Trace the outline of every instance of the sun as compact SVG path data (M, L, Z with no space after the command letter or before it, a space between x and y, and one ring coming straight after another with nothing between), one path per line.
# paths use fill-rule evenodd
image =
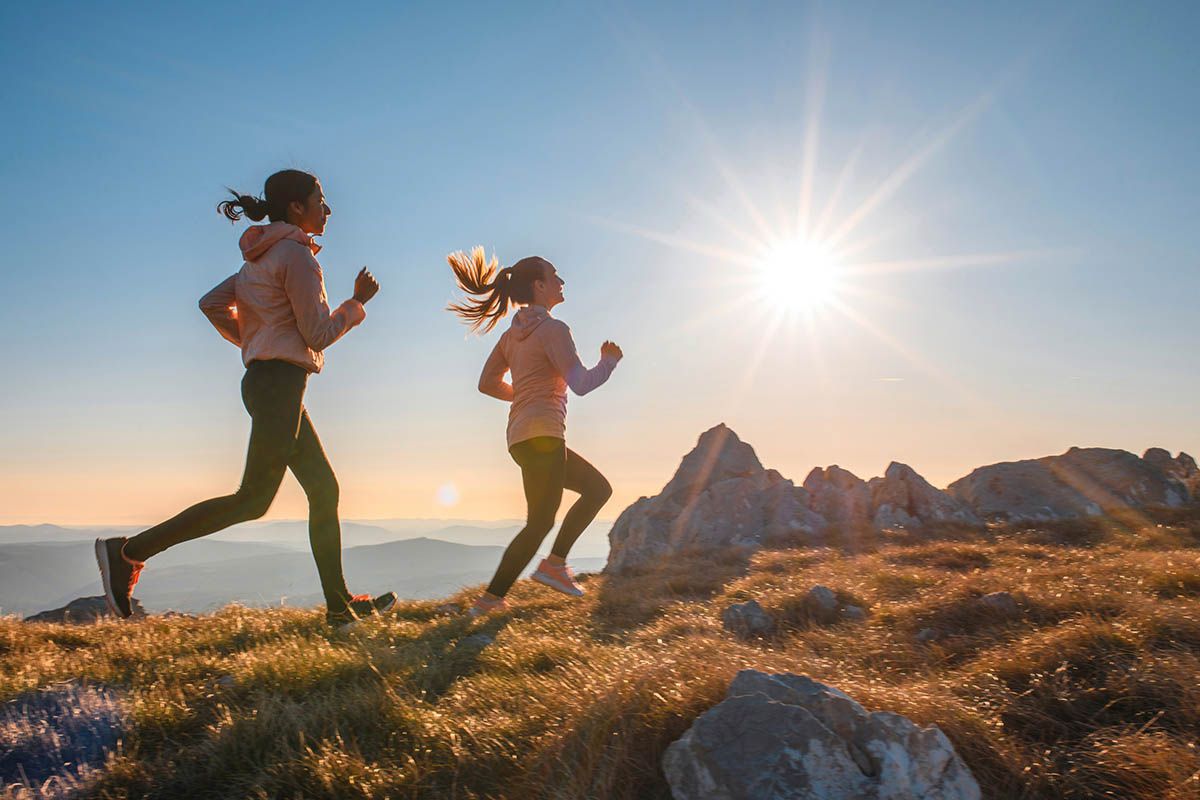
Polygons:
M832 254L821 244L801 238L794 238L776 242L766 248L758 264L760 290L766 299L782 311L814 311L830 304L837 297L840 268Z

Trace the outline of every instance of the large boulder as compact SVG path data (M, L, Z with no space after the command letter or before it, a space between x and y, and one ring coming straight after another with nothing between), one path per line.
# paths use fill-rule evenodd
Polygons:
M967 505L957 498L944 491L938 490L908 465L893 461L886 470L884 476L871 479L867 484L870 493L873 525L878 529L915 527L938 522L957 522L969 524L980 524L981 520Z
M869 712L843 692L802 676L744 670L732 681L726 699L700 716L682 737L667 748L662 767L676 800L959 800L979 800L979 786L946 737L936 726L921 727L902 716L887 712Z
M66 606L56 609L41 612L25 618L26 622L86 623L95 621L102 618L112 616L104 596L78 598L69 602ZM132 601L133 616L144 616L145 612L139 600L135 598Z
M610 552L606 572L615 573L652 563L674 552L744 549L749 552L765 544L805 543L825 526L822 518L809 510L807 493L774 470L764 469L751 446L741 441L732 430L722 423L701 435L695 448L685 456L673 477L658 496L641 498L621 513L609 534Z
M835 465L824 468L814 468L805 479L803 486L810 496L810 508L830 523L848 529L860 529L869 525L871 517L871 496L866 482L847 470Z
M1166 472L1154 459L1144 459L1126 451L1106 448L1072 448L1063 455L1001 463L979 468L948 486L948 492L971 507L981 517L1014 521L1041 521L1098 515L1106 512L1151 505L1180 506L1190 500L1191 494L1184 480Z

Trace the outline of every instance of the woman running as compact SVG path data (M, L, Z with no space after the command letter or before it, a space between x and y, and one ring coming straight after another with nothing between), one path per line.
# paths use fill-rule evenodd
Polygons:
M378 292L378 283L365 267L356 277L353 297L331 312L313 237L323 234L330 212L317 177L301 171L283 170L268 177L262 199L233 192L234 199L221 202L217 210L233 222L244 216L256 222L269 218L270 224L250 226L239 239L245 265L199 300L201 309L224 338L241 348L246 371L241 383L242 400L253 421L242 484L234 494L206 500L131 538L96 539L96 552L108 606L122 619L131 616L132 592L147 559L168 548L265 515L289 467L308 496L310 542L324 593L329 624L338 630L354 624L360 617L390 610L397 600L391 591L377 598L349 595L342 572L337 480L302 401L308 376L322 370L324 350L365 319L364 305Z
M468 256L460 252L447 257L460 288L473 297L448 307L477 331L488 332L507 314L511 303L521 306L484 365L479 382L480 392L511 404L507 428L508 453L520 467L527 504L527 523L510 543L486 592L479 598L468 612L472 617L509 608L503 598L554 526L564 487L581 495L566 514L549 557L542 560L531 578L566 594L581 597L584 593L565 561L568 551L611 496L611 485L595 467L565 445L565 423L568 387L578 395L584 395L605 383L623 354L615 343L603 342L599 364L588 370L580 361L568 325L552 317L550 311L564 300L562 279L551 262L539 257L529 257L498 271L495 258L488 262L479 246ZM511 384L503 380L506 371L511 371Z

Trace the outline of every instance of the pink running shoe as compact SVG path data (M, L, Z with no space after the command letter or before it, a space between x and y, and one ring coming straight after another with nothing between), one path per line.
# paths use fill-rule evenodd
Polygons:
M548 559L543 559L531 578L560 592L575 597L582 597L585 593L584 589L575 581L573 572L567 564L557 565L551 564Z
M477 618L495 612L508 612L510 608L504 598L492 599L485 596L481 596L475 602L471 608L467 611L467 615L471 618Z

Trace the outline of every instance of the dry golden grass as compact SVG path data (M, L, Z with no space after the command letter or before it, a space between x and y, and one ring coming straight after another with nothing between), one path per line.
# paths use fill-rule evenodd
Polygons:
M857 556L831 549L764 551L750 559L680 558L642 575L588 578L589 596L578 602L525 582L514 591L511 613L477 622L435 614L436 603L406 603L390 616L342 636L327 632L320 611L226 609L212 616L70 626L0 620L0 701L66 680L116 691L124 696L131 721L119 749L98 776L88 777L86 795L104 798L669 798L659 767L662 752L702 711L721 699L730 679L742 667L802 673L837 686L870 708L888 709L943 728L991 798L1113 798L1177 800L1200 797L1200 526L1194 517L1175 516L1163 527L1129 527L1109 521L955 534L951 542L920 537L859 543ZM727 604L753 597L784 622L771 640L740 642L722 630L719 613ZM817 582L869 611L866 623L823 626L805 616L800 599ZM1011 591L1018 611L1003 614L978 601L992 591ZM915 634L927 626L941 632L935 643L918 644ZM482 649L466 639L477 632L495 639Z

